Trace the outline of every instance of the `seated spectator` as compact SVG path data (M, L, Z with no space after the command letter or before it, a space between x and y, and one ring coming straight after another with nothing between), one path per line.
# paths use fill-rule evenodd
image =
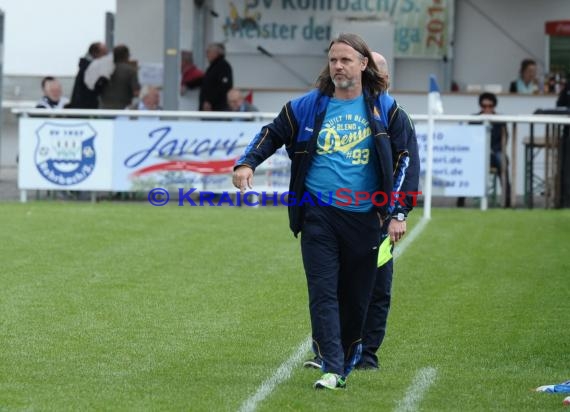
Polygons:
M98 93L88 87L85 82L85 74L89 66L94 60L104 56L108 53L106 45L100 42L95 42L89 46L87 54L79 60L79 69L75 79L70 102L68 106L70 108L91 109L95 109L99 107L99 102Z
M47 76L42 79L41 85L43 93L42 97L36 105L36 108L62 109L68 104L69 100L68 98L62 96L62 88L61 84L57 78L51 76Z
M506 141L508 134L506 123L502 122L491 122L490 157L490 166L493 172L498 176L500 181L502 174L503 166L506 167L505 180L505 185L501 189L507 192L505 207L510 207L510 183L508 171L508 158L503 153L502 141L504 135ZM480 111L476 114L481 115L488 115L497 114L495 110L498 103L497 97L494 93L484 92L479 97L479 101ZM457 199L457 206L462 208L465 204L465 198L461 197ZM506 163L503 165L503 157Z
M184 94L187 89L193 89L199 87L201 84L205 73L201 70L194 64L192 52L188 51L182 51L181 56L181 93Z
M139 96L140 88L136 64L130 61L130 52L128 47L124 45L119 45L114 48L113 53L114 70L108 82L104 87L101 94L101 108L106 109L124 109L132 104L134 98Z
M559 107L565 107L570 110L570 83L566 82L565 86L560 92L557 99L556 106ZM565 125L562 132L562 137L564 142L568 142L570 138L570 125Z
M137 110L162 110L162 107L160 105L160 91L157 87L149 86L144 86L141 90L141 94L142 98L135 104L128 107L128 109Z
M158 111L163 109L160 105L161 94L159 89L160 88L148 85L142 87L140 95L143 96L134 103L125 109L131 110L152 111ZM159 121L161 116L142 116L138 118L138 120L155 121ZM117 119L127 118L129 117L118 116Z
M567 82L564 87L560 92L557 99L556 106L559 107L566 107L570 108L570 82Z
M537 77L537 65L535 60L531 59L524 59L521 63L518 80L511 82L509 90L511 93L528 94L537 94L539 91L539 87Z
M246 101L242 91L236 88L233 88L228 91L227 96L227 101L228 107L230 111L239 112L257 112L258 110L254 105Z

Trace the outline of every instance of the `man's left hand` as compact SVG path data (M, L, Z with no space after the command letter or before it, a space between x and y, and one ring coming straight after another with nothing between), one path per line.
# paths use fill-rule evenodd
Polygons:
M396 243L397 242L403 237L406 232L406 221L399 221L395 219L391 219L388 229L388 233L390 237L392 243Z

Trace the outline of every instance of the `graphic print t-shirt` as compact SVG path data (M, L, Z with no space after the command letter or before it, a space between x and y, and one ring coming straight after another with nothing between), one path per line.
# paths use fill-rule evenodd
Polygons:
M371 200L356 200L356 192L368 193L372 195L378 188L378 177L373 159L373 136L366 114L364 95L351 100L341 100L333 98L329 102L326 115L318 137L316 153L306 178L306 189L316 197L321 198L323 203L329 203L332 196L332 206L339 207L349 211L366 212L372 208ZM360 199L365 196L359 195Z

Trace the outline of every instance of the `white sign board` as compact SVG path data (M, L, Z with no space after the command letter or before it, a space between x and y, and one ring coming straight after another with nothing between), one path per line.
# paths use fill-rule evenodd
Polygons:
M138 69L138 77L141 84L144 85L159 87L163 86L163 63L140 63Z
M485 195L489 159L485 125L436 125L434 136L433 167L433 175L432 190L434 196L455 197L463 196L468 197L481 197ZM416 130L420 159L420 191L424 186L424 182L427 147L427 124L416 124Z
M23 189L92 190L111 190L112 149L113 139L113 120L63 119L39 118L20 118L19 129L19 169L18 188Z

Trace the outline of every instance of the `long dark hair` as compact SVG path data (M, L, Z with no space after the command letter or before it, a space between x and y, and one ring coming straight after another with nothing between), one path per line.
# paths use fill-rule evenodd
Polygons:
M348 45L357 51L362 56L368 58L368 63L366 68L362 74L362 89L370 95L375 96L381 93L387 89L387 85L384 77L380 73L372 57L370 49L362 38L356 34L350 33L340 33L337 37L332 39L327 50L329 51L334 44L339 43L343 43ZM316 85L320 92L331 97L334 93L335 87L331 77L328 62L317 78Z
M529 66L536 66L537 64L535 60L533 59L527 58L523 60L522 60L519 71L519 75L522 77L523 74Z

